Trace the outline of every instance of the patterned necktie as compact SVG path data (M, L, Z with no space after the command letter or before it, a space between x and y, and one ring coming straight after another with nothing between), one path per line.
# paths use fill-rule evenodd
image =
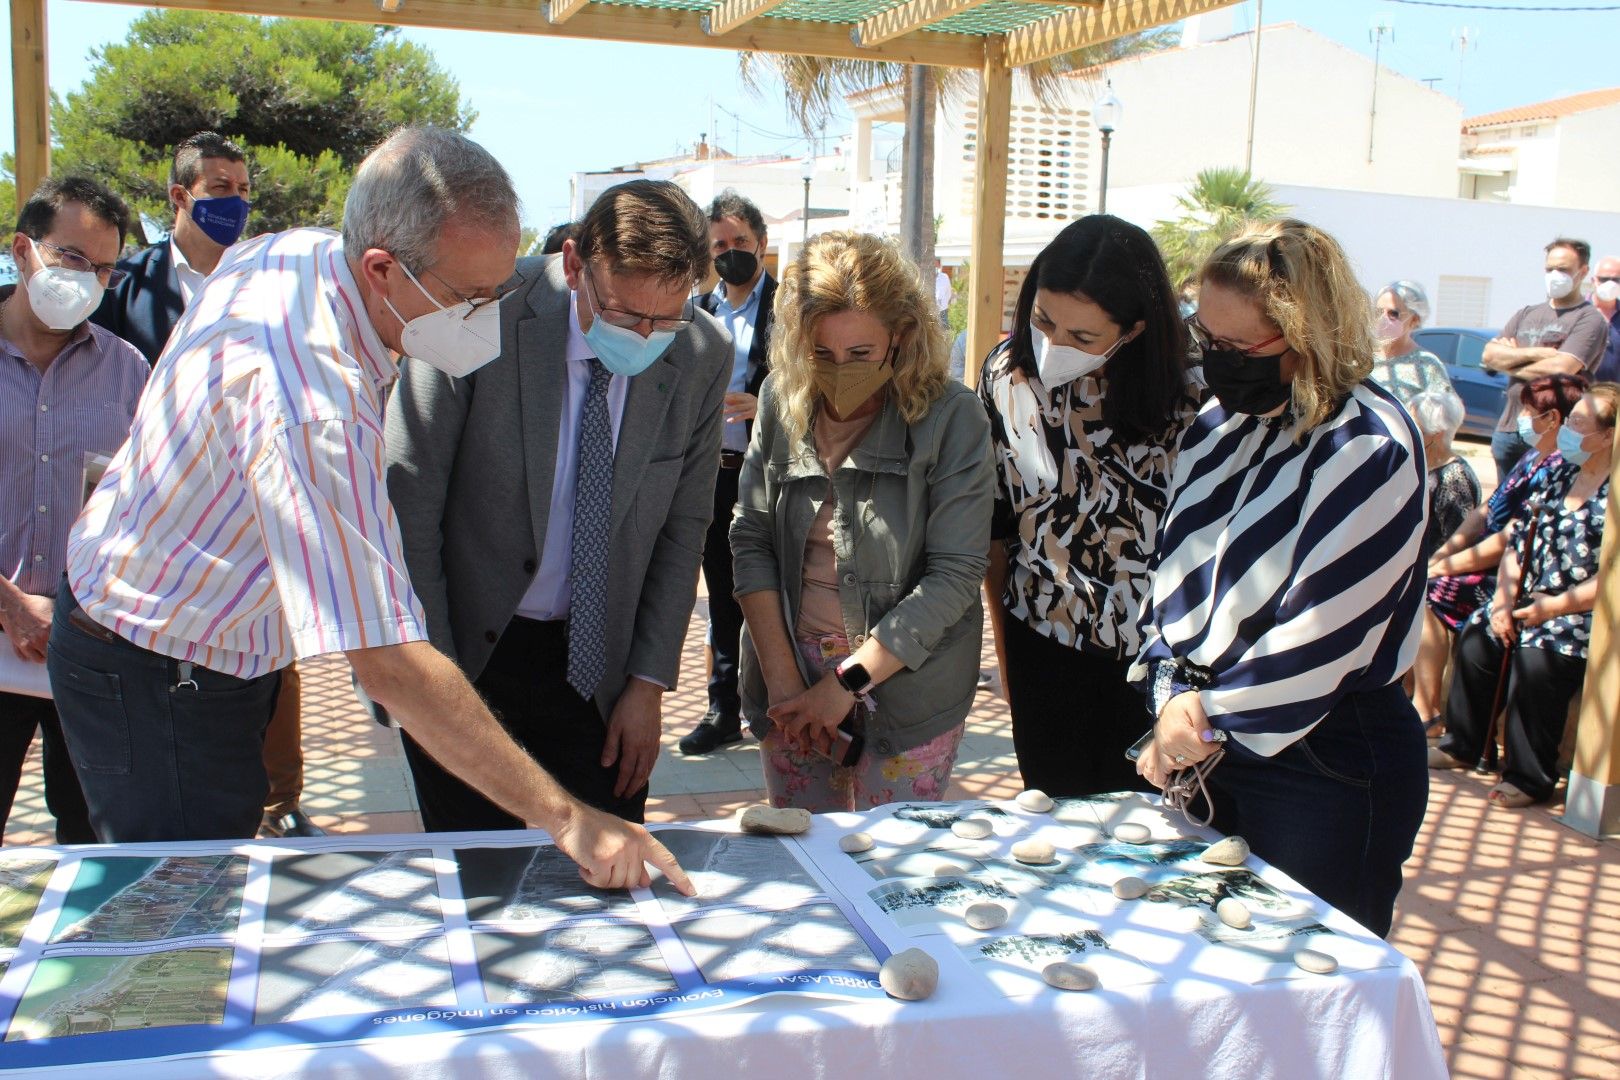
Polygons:
M605 671L605 618L614 462L608 392L612 373L592 359L590 381L580 424L571 550L571 597L567 628L568 640L567 681L584 699L591 699Z

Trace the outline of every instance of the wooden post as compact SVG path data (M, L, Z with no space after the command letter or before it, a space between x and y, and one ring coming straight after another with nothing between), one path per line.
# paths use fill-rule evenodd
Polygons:
M49 172L50 136L49 127L45 0L11 0L11 44L14 111L16 204L19 209ZM6 222L3 227L8 231L15 222Z
M1004 47L1001 39L987 39L979 89L975 151L975 192L969 287L969 313L965 378L969 386L976 385L982 360L1000 340L1003 306L1005 222L1012 86L1012 72L1004 63Z
M1607 505L1607 525L1600 555L1598 580L1603 583L1593 615L1593 628L1578 724L1574 762L1569 781L1562 823L1592 838L1620 833L1620 588L1616 584L1620 570L1620 488L1611 481ZM1616 446L1615 466L1620 467L1620 445Z

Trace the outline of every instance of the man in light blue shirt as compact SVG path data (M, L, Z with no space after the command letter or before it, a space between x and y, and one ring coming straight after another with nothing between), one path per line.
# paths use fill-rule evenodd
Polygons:
M768 342L776 282L762 266L767 246L766 225L756 205L729 188L715 199L709 209L711 252L721 282L701 303L732 335L734 350L731 378L726 392L720 468L716 480L713 518L704 544L703 565L710 614L709 635L713 661L708 690L709 708L697 727L679 742L683 755L703 754L740 740L740 700L738 688L738 662L743 616L733 594L732 558L729 535L743 455L747 447L759 392L768 369Z

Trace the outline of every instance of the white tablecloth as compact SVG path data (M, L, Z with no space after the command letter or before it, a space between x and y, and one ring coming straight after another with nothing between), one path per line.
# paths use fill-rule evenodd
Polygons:
M941 961L941 987L928 1001L806 999L801 996L764 997L729 1009L638 1019L389 1036L340 1045L302 1046L296 1024L285 1024L286 1046L158 1060L74 1065L61 1071L77 1078L300 1077L312 1076L666 1078L670 1080L720 1080L735 1077L865 1077L984 1080L1002 1077L1190 1078L1445 1077L1446 1071L1426 993L1413 965L1336 912L1317 910L1333 937L1384 964L1322 977L1299 974L1256 982L1210 959L1213 947L1191 934L1176 936L1177 959L1159 967L1160 982L1076 994L1047 990L1028 997L1003 997L945 936L904 929L876 912L865 895L854 896L856 882L873 883L835 846L838 835L874 819L857 815L821 816L800 849L829 895L839 891L889 948L923 947ZM269 851L381 851L432 845L442 861L449 845L488 842L497 834L463 834L463 838L354 836L238 845L260 865ZM230 851L230 844L173 844L94 849L95 853L143 855ZM1011 809L1006 839L1034 830L1061 828ZM1289 889L1287 878L1255 862L1268 882ZM260 888L250 872L246 907ZM526 838L524 834L500 834L503 845ZM0 1076L6 1067L6 1047L0 1044ZM29 854L25 849L7 849L7 858Z

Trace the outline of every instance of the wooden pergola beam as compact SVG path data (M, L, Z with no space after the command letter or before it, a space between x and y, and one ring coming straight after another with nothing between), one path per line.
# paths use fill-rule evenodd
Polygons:
M15 204L19 209L49 172L50 163L45 0L11 0L11 47L15 142L14 153ZM8 229L13 222L6 222L4 228Z
M592 3L562 24L553 24L534 0L404 0L399 11L382 17L374 0L163 0L161 7L281 17L524 34L558 38L587 38L604 41L878 60L942 67L979 67L983 60L979 39L969 35L945 34L914 35L870 50L854 45L845 29L837 24L774 18L757 20L730 34L718 37L704 32L700 24L703 13L669 9L642 9ZM148 8L152 0L108 0Z
M580 13L587 5L590 0L547 0L545 6L547 20L554 25L562 25L574 16Z
M1612 584L1620 579L1620 531L1610 527L1605 533L1600 551L1597 581L1611 583L1600 590L1594 612L1576 738L1574 759L1566 793L1563 824L1596 839L1620 832L1620 590ZM1607 501L1607 521L1620 521L1620 488L1611 483ZM1615 465L1620 465L1620 444L1613 448Z
M737 29L752 20L782 5L787 0L723 0L715 5L700 20L701 27L707 34L722 35Z
M965 376L968 386L976 386L982 360L1000 340L1004 297L1004 246L1012 88L1012 73L1006 64L1000 40L986 40L978 93L974 167L974 217L970 251L967 344Z
M1006 34L1006 63L1011 67L1020 67L1079 49L1233 5L1241 0L1113 0L1104 6L1054 16Z

